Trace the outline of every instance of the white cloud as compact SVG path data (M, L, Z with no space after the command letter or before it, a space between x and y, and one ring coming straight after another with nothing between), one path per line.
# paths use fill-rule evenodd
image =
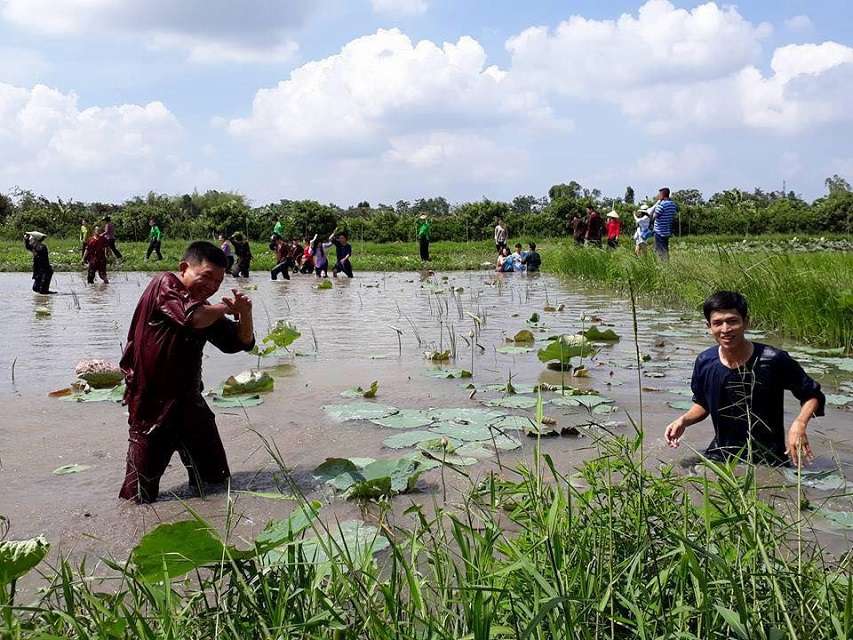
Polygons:
M550 108L536 91L520 88L495 66L486 66L486 53L478 42L467 36L439 46L429 41L414 43L396 28L355 39L344 46L338 54L305 64L273 88L259 90L254 98L251 115L231 120L227 129L236 137L252 140L256 149L276 152L357 155L381 153L388 148L390 138L413 133L425 134L434 131L475 129L481 131L505 124L534 127L569 128L569 123L555 118Z
M297 48L286 32L303 24L313 5L307 0L246 0L239 2L228 0L147 0L143 2L117 2L113 0L0 0L0 16L12 24L35 32L56 35L111 35L124 38L138 37L154 48L173 48L184 51L192 62L279 62L290 57Z
M797 15L785 20L785 26L790 30L798 33L809 32L814 29L814 25L811 19L806 15Z
M532 84L570 95L592 98L618 95L626 90L650 84L699 81L728 74L755 60L761 51L760 42L770 31L768 24L753 26L732 7L721 8L711 1L691 10L677 9L667 0L650 0L640 7L637 16L623 14L616 20L592 20L574 15L551 30L546 27L532 27L509 39L505 45L512 57L512 73L525 78Z
M702 176L717 165L717 153L712 147L702 144L690 144L677 151L667 150L655 150L644 155L636 161L631 173L637 179L644 181L670 181L676 183L687 183Z
M183 129L175 117L162 102L155 101L144 105L128 104L80 109L77 96L39 84L28 89L0 83L0 145L3 149L4 161L0 168L0 181L7 187L14 185L50 185L55 188L72 188L78 191L85 186L93 192L107 194L135 192L143 193L160 185L177 186L181 180L193 175L195 170L181 158Z
M408 15L416 15L425 13L428 8L428 4L426 0L371 0L371 5L375 13L386 13Z

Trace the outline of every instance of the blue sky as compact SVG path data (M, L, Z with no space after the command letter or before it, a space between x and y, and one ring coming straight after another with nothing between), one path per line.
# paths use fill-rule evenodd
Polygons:
M823 178L836 173L853 179L853 4L845 0L710 3L651 0L647 2L464 0L146 0L0 0L0 191L19 185L55 198L119 200L152 190L174 194L211 188L237 190L258 203L281 198L313 198L346 206L365 199L374 203L443 195L454 201L545 194L552 183L574 181L619 196L630 183L640 194L651 194L658 186L697 187L707 194L726 187L777 189L783 184L811 199L824 193Z

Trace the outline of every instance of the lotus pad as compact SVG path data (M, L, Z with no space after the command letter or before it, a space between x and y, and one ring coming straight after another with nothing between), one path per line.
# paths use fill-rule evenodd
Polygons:
M837 469L815 470L802 469L800 477L802 485L824 491L843 490L846 486L846 479ZM787 468L783 470L784 477L787 481L793 484L797 483L797 469L793 468Z
M496 351L499 353L514 355L528 353L534 351L534 347L529 347L513 345L506 345L497 348Z
M490 441L494 435L499 435L499 432L493 432L488 426L471 424L466 425L453 422L443 422L429 430L434 434L438 434L447 436L467 442L477 442Z
M406 431L390 436L383 441L383 446L390 448L397 449L412 447L422 442L437 438L434 432L419 430L412 431Z
M456 379L471 378L472 374L470 371L459 368L438 368L434 369L431 369L426 372L429 376L437 378Z
M212 403L214 407L223 408L244 408L257 406L263 403L263 399L257 394L241 394L225 397L217 395L212 396Z
M853 530L853 512L835 511L823 508L821 508L817 512L825 518L841 529Z
M367 402L353 402L353 403L330 405L326 405L322 408L329 416L339 421L354 420L372 420L386 417L398 413L398 408Z
M92 389L88 391L78 391L62 397L61 399L66 401L81 402L114 402L118 403L122 402L126 386L122 384L110 389L100 388L102 389Z
M551 400L552 404L571 407L583 406L591 409L601 404L611 404L613 401L605 397L597 395L575 395L571 396L560 396Z
M615 342L620 340L620 336L615 333L612 329L607 329L603 331L598 326L592 326L581 334L590 341L605 342Z
M41 562L48 552L50 545L44 537L39 536L31 539L18 541L8 540L0 541L0 586L8 584L24 575Z
M306 561L318 565L324 565L329 562L330 555L334 558L339 556L344 557L358 567L367 562L373 562L373 555L389 546L388 540L379 534L377 528L366 524L360 521L345 521L330 527L330 534L325 534L321 537L312 537L301 543L301 550ZM274 563L287 552L272 551L266 555L267 561Z
M53 474L58 475L67 475L82 472L93 468L89 465L79 464L68 464L59 467L53 470Z
M524 416L507 415L496 420L492 423L495 428L502 430L523 430L529 428L532 424L531 418Z
M579 357L590 356L595 352L594 348L589 345L589 341L585 337L576 335L572 336L564 335L566 336L559 336L545 347L539 350L537 355L540 361L544 363L552 361L556 361L565 365L569 363L572 358Z
M395 429L409 429L427 426L433 422L433 418L422 411L410 409L400 409L399 412L388 416L371 420L373 423L383 427Z
M222 395L227 396L272 391L274 384L274 380L268 373L261 371L244 371L237 375L229 377L223 384L222 389Z
M686 400L680 400L678 401L671 401L667 402L668 406L674 409L682 411L686 411L690 409L693 405L692 401Z
M484 405L514 409L529 409L535 407L538 401L537 398L525 397L508 396L500 399L486 401Z
M440 421L472 424L487 425L504 415L502 413L480 408L445 408L443 409L429 409L424 412L431 416L436 420Z
M849 395L837 394L826 394L826 403L831 405L842 406L846 405L853 402L853 396Z

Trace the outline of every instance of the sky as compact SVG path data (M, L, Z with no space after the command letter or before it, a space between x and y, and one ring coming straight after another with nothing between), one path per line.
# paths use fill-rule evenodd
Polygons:
M810 200L823 195L826 176L853 178L853 6L849 0L751 0L736 4L667 0L529 0L0 0L0 192L22 187L52 198L116 202L151 191L174 194L215 189L241 192L254 203L307 198L348 206L367 199L372 205L442 195L452 202L545 195L551 185L572 180L619 197L630 184L641 197L662 187L699 189L707 195L729 187L793 190Z

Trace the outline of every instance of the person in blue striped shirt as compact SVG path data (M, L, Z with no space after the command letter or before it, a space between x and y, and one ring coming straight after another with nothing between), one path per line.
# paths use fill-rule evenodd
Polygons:
M655 250L659 258L663 260L668 260L669 256L669 242L677 210L677 206L670 198L670 189L666 187L659 189L658 202L655 206L652 216L653 227L655 242Z

